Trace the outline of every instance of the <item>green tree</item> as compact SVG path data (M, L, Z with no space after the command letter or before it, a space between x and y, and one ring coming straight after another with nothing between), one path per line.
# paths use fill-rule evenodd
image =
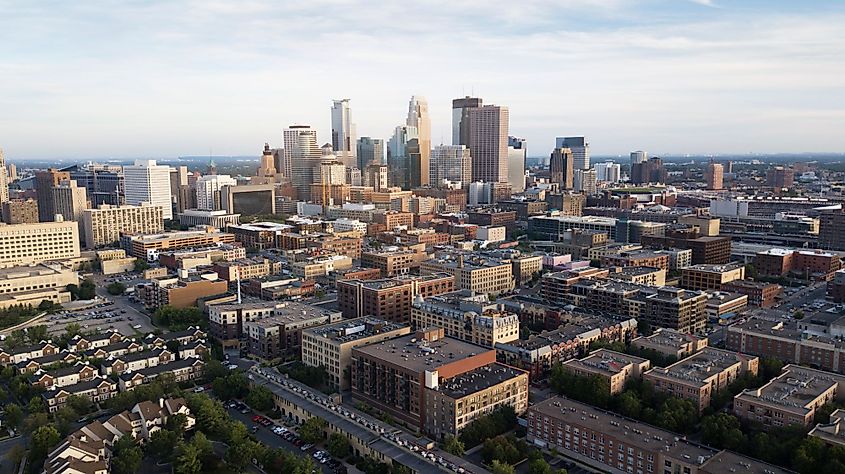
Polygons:
M325 433L325 428L327 425L327 421L321 418L313 417L305 421L299 429L300 438L306 443L315 444L323 440Z
M93 300L96 296L96 287L93 281L89 279L85 279L81 284L79 288L78 297L81 300Z
M48 340L48 333L46 325L37 325L27 328L26 332L28 340L30 344L36 344L44 340Z
M175 432L165 429L155 431L151 436L150 434L150 439L146 446L148 451L151 455L154 458L162 460L170 460L174 451L174 446L176 446L179 441L179 437Z
M68 406L81 416L89 414L94 411L94 405L92 401L86 397L81 396L77 395L71 395L67 400L67 406Z
M118 295L122 295L126 289L126 285L120 282L113 282L107 286L107 290L109 294L117 296Z
M70 293L72 301L73 300L74 301L79 299L79 292L80 290L78 285L74 284L69 284L66 286L66 290Z
M514 466L497 460L493 460L490 465L492 474L515 474L515 470Z
M191 439L190 443L196 448L202 460L206 458L213 454L213 447L211 443L202 431L197 431Z
M175 433L179 438L183 437L186 429L187 423L187 416L181 413L178 413L174 415L169 417L166 423L165 428Z
M202 472L203 465L200 451L193 445L186 443L181 443L179 447L178 452L174 465L174 470L176 474L198 474Z
M24 418L24 414L23 411L19 405L15 403L9 403L5 409L6 413L5 420L5 424L10 428L16 430L21 424Z
M723 412L708 416L703 419L701 423L702 440L708 444L722 449L739 450L746 442L745 435L742 430L738 419L734 416Z
M255 410L265 412L270 411L274 408L273 396L272 392L265 387L261 386L251 388L245 400L246 403Z
M222 400L229 400L233 398L241 398L248 393L249 387L249 382L247 376L242 373L236 373L223 377L215 378L212 384L212 388L215 395Z
M528 469L528 474L553 474L551 467L548 462L546 462L541 455L538 459L533 459L529 462Z
M23 432L27 434L31 434L35 432L38 428L49 424L49 418L46 412L39 412L37 413L31 413L24 419L23 426Z
M39 426L32 434L29 445L30 451L29 460L30 466L40 466L52 448L58 444L61 438L60 434L56 428L50 425Z
M39 396L35 396L30 399L28 406L28 412L31 413L46 412L46 405L43 399Z
M339 459L343 459L351 454L351 446L347 438L343 435L339 433L332 433L329 437L326 445L329 453L334 457Z
M452 454L456 456L463 456L465 451L465 447L463 443L457 438L451 435L447 435L444 440L443 449L447 452Z
M136 472L140 466L143 457L143 453L141 449L136 443L130 435L124 435L115 443L111 462L112 471L116 474L132 474Z
M224 457L225 460L228 465L238 472L242 472L249 463L252 458L255 451L255 443L248 439L246 439L232 445L228 448Z
M150 265L144 260L140 259L136 259L134 263L134 271L139 273L144 271L150 268Z

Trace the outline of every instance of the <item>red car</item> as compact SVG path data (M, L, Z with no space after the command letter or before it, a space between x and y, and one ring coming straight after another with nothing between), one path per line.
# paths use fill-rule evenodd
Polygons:
M256 415L252 417L252 421L255 422L260 422L260 421L262 418L262 416L258 415Z

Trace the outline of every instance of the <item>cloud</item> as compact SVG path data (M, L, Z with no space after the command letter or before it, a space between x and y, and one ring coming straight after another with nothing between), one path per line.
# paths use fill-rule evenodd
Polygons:
M512 133L529 139L529 154L545 154L557 134L582 133L590 135L594 153L619 153L642 148L655 152L802 151L808 149L840 151L845 143L839 133L845 121L835 110L845 109L841 52L845 50L844 11L787 12L709 10L692 14L672 3L594 0L513 2L502 0L358 3L350 1L272 2L254 1L235 4L223 1L153 2L120 4L70 3L48 8L34 3L0 3L0 16L11 20L0 34L0 111L3 145L9 157L94 156L170 156L195 153L256 154L265 140L279 146L283 127L298 121L316 125L322 141L328 141L330 99L349 96L359 135L385 137L404 117L411 94L427 96L433 120L433 140L450 139L450 99L471 93L510 107ZM782 140L797 128L802 131L802 140Z
M714 0L689 0L690 2L703 6L714 8L718 8L718 4L717 6L713 1Z

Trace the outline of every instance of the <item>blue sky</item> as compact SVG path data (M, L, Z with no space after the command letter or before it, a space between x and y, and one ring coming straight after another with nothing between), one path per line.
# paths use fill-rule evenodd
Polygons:
M350 98L358 134L385 138L405 116L410 95L423 95L430 102L433 142L450 142L451 99L472 93L491 103L510 106L510 133L529 139L529 156L549 153L556 135L587 134L594 154L623 154L641 148L653 153L845 152L845 2L686 0L508 0L355 2L343 0L288 2L198 0L157 2L131 1L0 1L0 144L9 159L43 158L168 157L191 154L258 155L265 141L280 147L283 128L292 123L310 123L318 128L320 142L330 141L330 107L332 98Z

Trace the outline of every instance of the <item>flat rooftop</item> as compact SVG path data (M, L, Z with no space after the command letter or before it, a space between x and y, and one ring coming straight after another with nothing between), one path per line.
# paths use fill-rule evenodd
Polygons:
M409 334L398 338L352 349L354 353L358 353L402 367L412 372L421 374L427 370L436 370L438 367L494 350L450 337L445 337L432 342L418 339L417 334Z
M634 340L640 343L645 343L651 345L668 347L676 349L680 349L687 344L696 342L704 338L702 338L691 334L687 334L668 328L660 328L649 336L643 336Z
M633 364L640 364L648 361L646 359L606 349L598 349L582 359L574 359L564 362L564 365L574 368L581 368L586 371L599 372L611 376L621 372L627 367Z
M62 273L62 270L43 264L37 264L39 265L23 266L19 266L0 268L0 279L7 279L9 280L23 278L49 275Z
M260 327L264 327L308 321L319 318L326 317L332 318L333 317L340 318L339 312L328 310L323 307L293 302L285 302L277 305L272 316L245 323L245 325L255 325Z
M724 371L748 358L757 358L753 356L744 356L734 352L710 347L705 347L700 351L665 368L657 367L649 371L654 375L659 375L701 384Z
M448 379L439 385L438 391L454 399L462 398L477 393L513 379L527 373L525 371L499 363L495 363L472 370Z
M228 227L231 229L238 229L258 232L262 231L281 232L286 232L293 228L293 226L286 224L270 222L258 222L256 223L242 224Z
M741 267L744 267L744 264L740 263L730 263L726 264L702 264L692 265L681 270L685 271L690 270L695 271L715 273L722 273L735 270Z
M715 449L693 443L680 438L675 433L655 427L582 403L564 397L553 397L532 406L529 410L568 423L582 426L587 425L593 430L613 437L620 440L625 440L627 445L634 446L649 452L661 451L677 459L686 459L693 465L702 456L705 461L717 453Z
M366 280L354 279L343 280L348 283L356 283L361 285L365 288L376 290L388 289L408 284L411 282L426 282L446 278L453 278L452 274L441 272L424 275L403 275L389 278ZM363 270L358 268L358 271Z
M210 232L205 230L201 230L197 231L177 231L153 234L142 234L130 235L130 239L134 242L152 243L155 242L177 239L183 239L207 237L217 237L225 235L233 235L228 233L219 231L214 231Z
M807 406L832 387L845 382L845 377L828 372L789 364L785 367L780 375L765 385L757 389L746 390L739 394L736 398L763 404L778 405L796 413L807 414L810 410Z
M394 331L406 328L411 329L406 325L370 317L362 317L360 318L349 319L338 322L304 330L303 332L313 336L325 338L341 344L371 337L376 335Z

